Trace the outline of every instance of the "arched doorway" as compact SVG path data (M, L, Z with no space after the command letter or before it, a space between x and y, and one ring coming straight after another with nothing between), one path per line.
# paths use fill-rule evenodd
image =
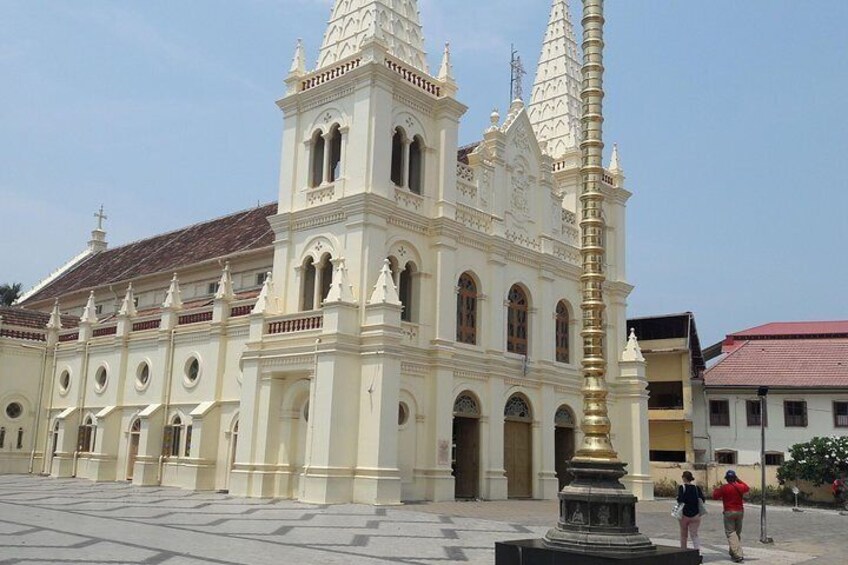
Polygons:
M566 405L561 405L557 410L555 416L555 468L560 490L571 482L572 478L566 467L568 463L574 455L575 449L575 429L576 423L574 415L571 409Z
M227 462L226 472L224 476L224 490L229 491L229 483L231 474L234 468L236 457L238 440L239 426L239 421L237 418L232 426L229 436L229 454Z
M504 409L504 464L507 480L507 494L509 498L532 498L532 413L528 402L522 395L516 394L508 399Z
M141 423L139 419L135 419L132 424L130 429L128 451L126 479L131 482L133 478L134 466L138 455L141 430Z
M480 457L479 427L480 409L479 403L473 394L466 391L457 396L454 405L454 411L452 441L452 471L455 481L455 499L470 499L479 498Z

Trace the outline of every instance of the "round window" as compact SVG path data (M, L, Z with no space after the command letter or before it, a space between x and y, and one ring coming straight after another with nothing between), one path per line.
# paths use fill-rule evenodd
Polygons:
M6 407L5 411L8 418L13 420L19 418L23 412L23 406L18 402L10 402Z
M139 388L144 387L148 384L150 375L150 370L149 366L147 362L142 362L139 366L137 372L137 384Z
M194 384L198 380L200 372L200 365L198 359L192 356L187 362L185 368L185 374L188 384Z
M404 402L400 402L398 409L398 425L403 426L408 421L409 415L409 408Z
M97 369L95 376L95 385L98 390L103 390L107 384L108 375L106 367L102 366Z
M69 371L65 370L60 374L59 380L59 384L61 392L65 393L69 389L70 383L70 375Z

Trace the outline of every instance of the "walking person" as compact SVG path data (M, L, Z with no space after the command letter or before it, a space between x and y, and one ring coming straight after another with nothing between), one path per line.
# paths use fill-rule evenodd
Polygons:
M691 539L693 548L700 551L700 539L698 533L701 521L700 508L699 501L703 503L705 499L703 492L700 487L694 483L694 478L691 472L687 470L682 473L682 479L683 483L678 488L677 502L683 504L682 517L680 520L680 546L683 550L687 548L687 539Z
M729 543L729 552L733 561L739 563L745 561L741 544L741 536L744 513L743 496L750 491L749 486L739 479L734 470L728 470L725 475L726 484L720 486L713 491L712 498L723 502L723 519L725 532Z

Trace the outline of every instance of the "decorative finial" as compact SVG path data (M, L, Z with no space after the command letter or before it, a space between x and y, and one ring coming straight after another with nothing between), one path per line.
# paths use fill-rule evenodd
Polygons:
M623 352L622 353L622 361L645 361L635 333L635 329L631 328L628 340Z
M217 300L232 300L234 297L233 283L230 268L230 263L226 262L221 275L216 293L214 297Z
M167 292L165 300L162 305L163 309L178 310L182 308L183 304L182 305L181 294L177 273L174 274Z
M612 150L611 155L609 167L609 171L614 174L622 172L619 155L618 147L617 143L615 143Z
M438 79L445 82L449 81L453 81L453 71L451 61L450 45L447 41L445 44L440 70L438 75Z
M330 259L334 270L330 289L324 303L338 302L355 303L355 298L353 292L353 288L348 279L347 271L344 258Z
M94 291L91 291L81 317L80 320L81 323L87 323L92 324L97 322L96 311L95 299L95 295Z
M385 259L376 284L369 301L370 304L382 303L400 305L401 303L392 276L389 259Z
M275 309L273 307L274 302L273 289L272 274L268 272L263 283L263 286L255 304L250 314L267 313L274 313Z
M53 329L57 330L62 328L61 321L61 316L59 306L59 300L57 297L54 301L54 305L50 315L47 325L46 324L47 329Z
M129 283L120 309L118 313L119 316L131 317L135 317L137 313L132 283Z
M298 38L295 51L289 73L291 75L302 75L306 73L306 59L302 40Z
M496 129L499 125L500 120L500 116L499 112L497 108L493 108L491 115L490 113L490 119L491 127Z

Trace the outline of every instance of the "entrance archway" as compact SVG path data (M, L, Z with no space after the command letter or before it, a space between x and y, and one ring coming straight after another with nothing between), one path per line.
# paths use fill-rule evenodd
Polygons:
M528 401L522 395L516 394L508 399L504 409L504 464L507 480L507 494L509 498L532 498L532 413Z
M128 450L126 480L132 481L133 477L135 463L138 455L141 430L141 423L139 419L133 421L130 429Z
M572 478L571 474L567 471L567 464L574 455L575 449L575 431L576 421L572 410L566 405L561 405L557 410L555 416L555 468L560 490L571 482Z
M481 413L479 403L473 394L467 391L458 395L454 404L454 411L452 441L452 471L455 481L455 499L473 499L479 497L480 460L479 421Z

